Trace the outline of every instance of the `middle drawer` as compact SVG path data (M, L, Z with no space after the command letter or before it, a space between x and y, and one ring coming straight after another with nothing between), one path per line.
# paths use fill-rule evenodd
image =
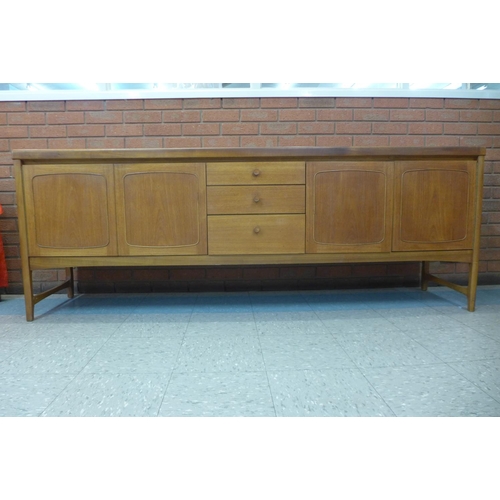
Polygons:
M207 186L207 214L260 214L283 213L305 213L305 186L301 185L283 185L279 186Z

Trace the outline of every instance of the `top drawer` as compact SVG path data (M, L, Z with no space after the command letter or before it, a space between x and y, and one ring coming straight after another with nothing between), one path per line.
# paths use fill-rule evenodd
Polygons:
M305 162L229 162L225 163L207 163L207 185L244 185L267 184L305 184Z

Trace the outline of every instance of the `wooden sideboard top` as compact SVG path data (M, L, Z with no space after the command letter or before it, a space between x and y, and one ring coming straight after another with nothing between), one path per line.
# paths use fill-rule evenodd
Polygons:
M486 155L486 148L478 147L339 147L335 148L315 147L285 147L281 148L197 148L175 149L40 149L14 150L12 155L15 160L61 161L92 160L112 161L121 160L142 160L183 161L201 160L205 161L256 160L293 160L350 159L375 158L393 160L404 158L437 158L442 157L473 158Z

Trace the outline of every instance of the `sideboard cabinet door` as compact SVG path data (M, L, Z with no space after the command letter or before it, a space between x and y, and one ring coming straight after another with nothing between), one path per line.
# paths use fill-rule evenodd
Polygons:
M170 163L152 164L115 164L115 174L118 236L119 255L198 255L207 253L206 212L206 176L204 163Z
M31 256L112 256L117 254L115 217L113 165L97 164L87 165L71 164L63 165L24 165L23 170L23 177L29 252Z
M438 160L434 161L409 161L395 162L395 198L393 250L398 251L431 250L457 250L473 248L476 180L476 162L464 160Z
M393 164L389 162L351 161L353 162L313 162L307 164L306 211L306 249L307 253L385 252L390 251L391 243L393 182Z

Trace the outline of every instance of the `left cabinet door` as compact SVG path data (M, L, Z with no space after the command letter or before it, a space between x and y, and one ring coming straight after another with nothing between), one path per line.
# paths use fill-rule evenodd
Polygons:
M23 175L29 254L33 256L108 256L117 255L113 166L102 164L87 164L39 165L23 165Z
M117 209L118 244L119 255L201 255L207 253L206 186L205 163L161 163L139 164L115 164L116 203Z

